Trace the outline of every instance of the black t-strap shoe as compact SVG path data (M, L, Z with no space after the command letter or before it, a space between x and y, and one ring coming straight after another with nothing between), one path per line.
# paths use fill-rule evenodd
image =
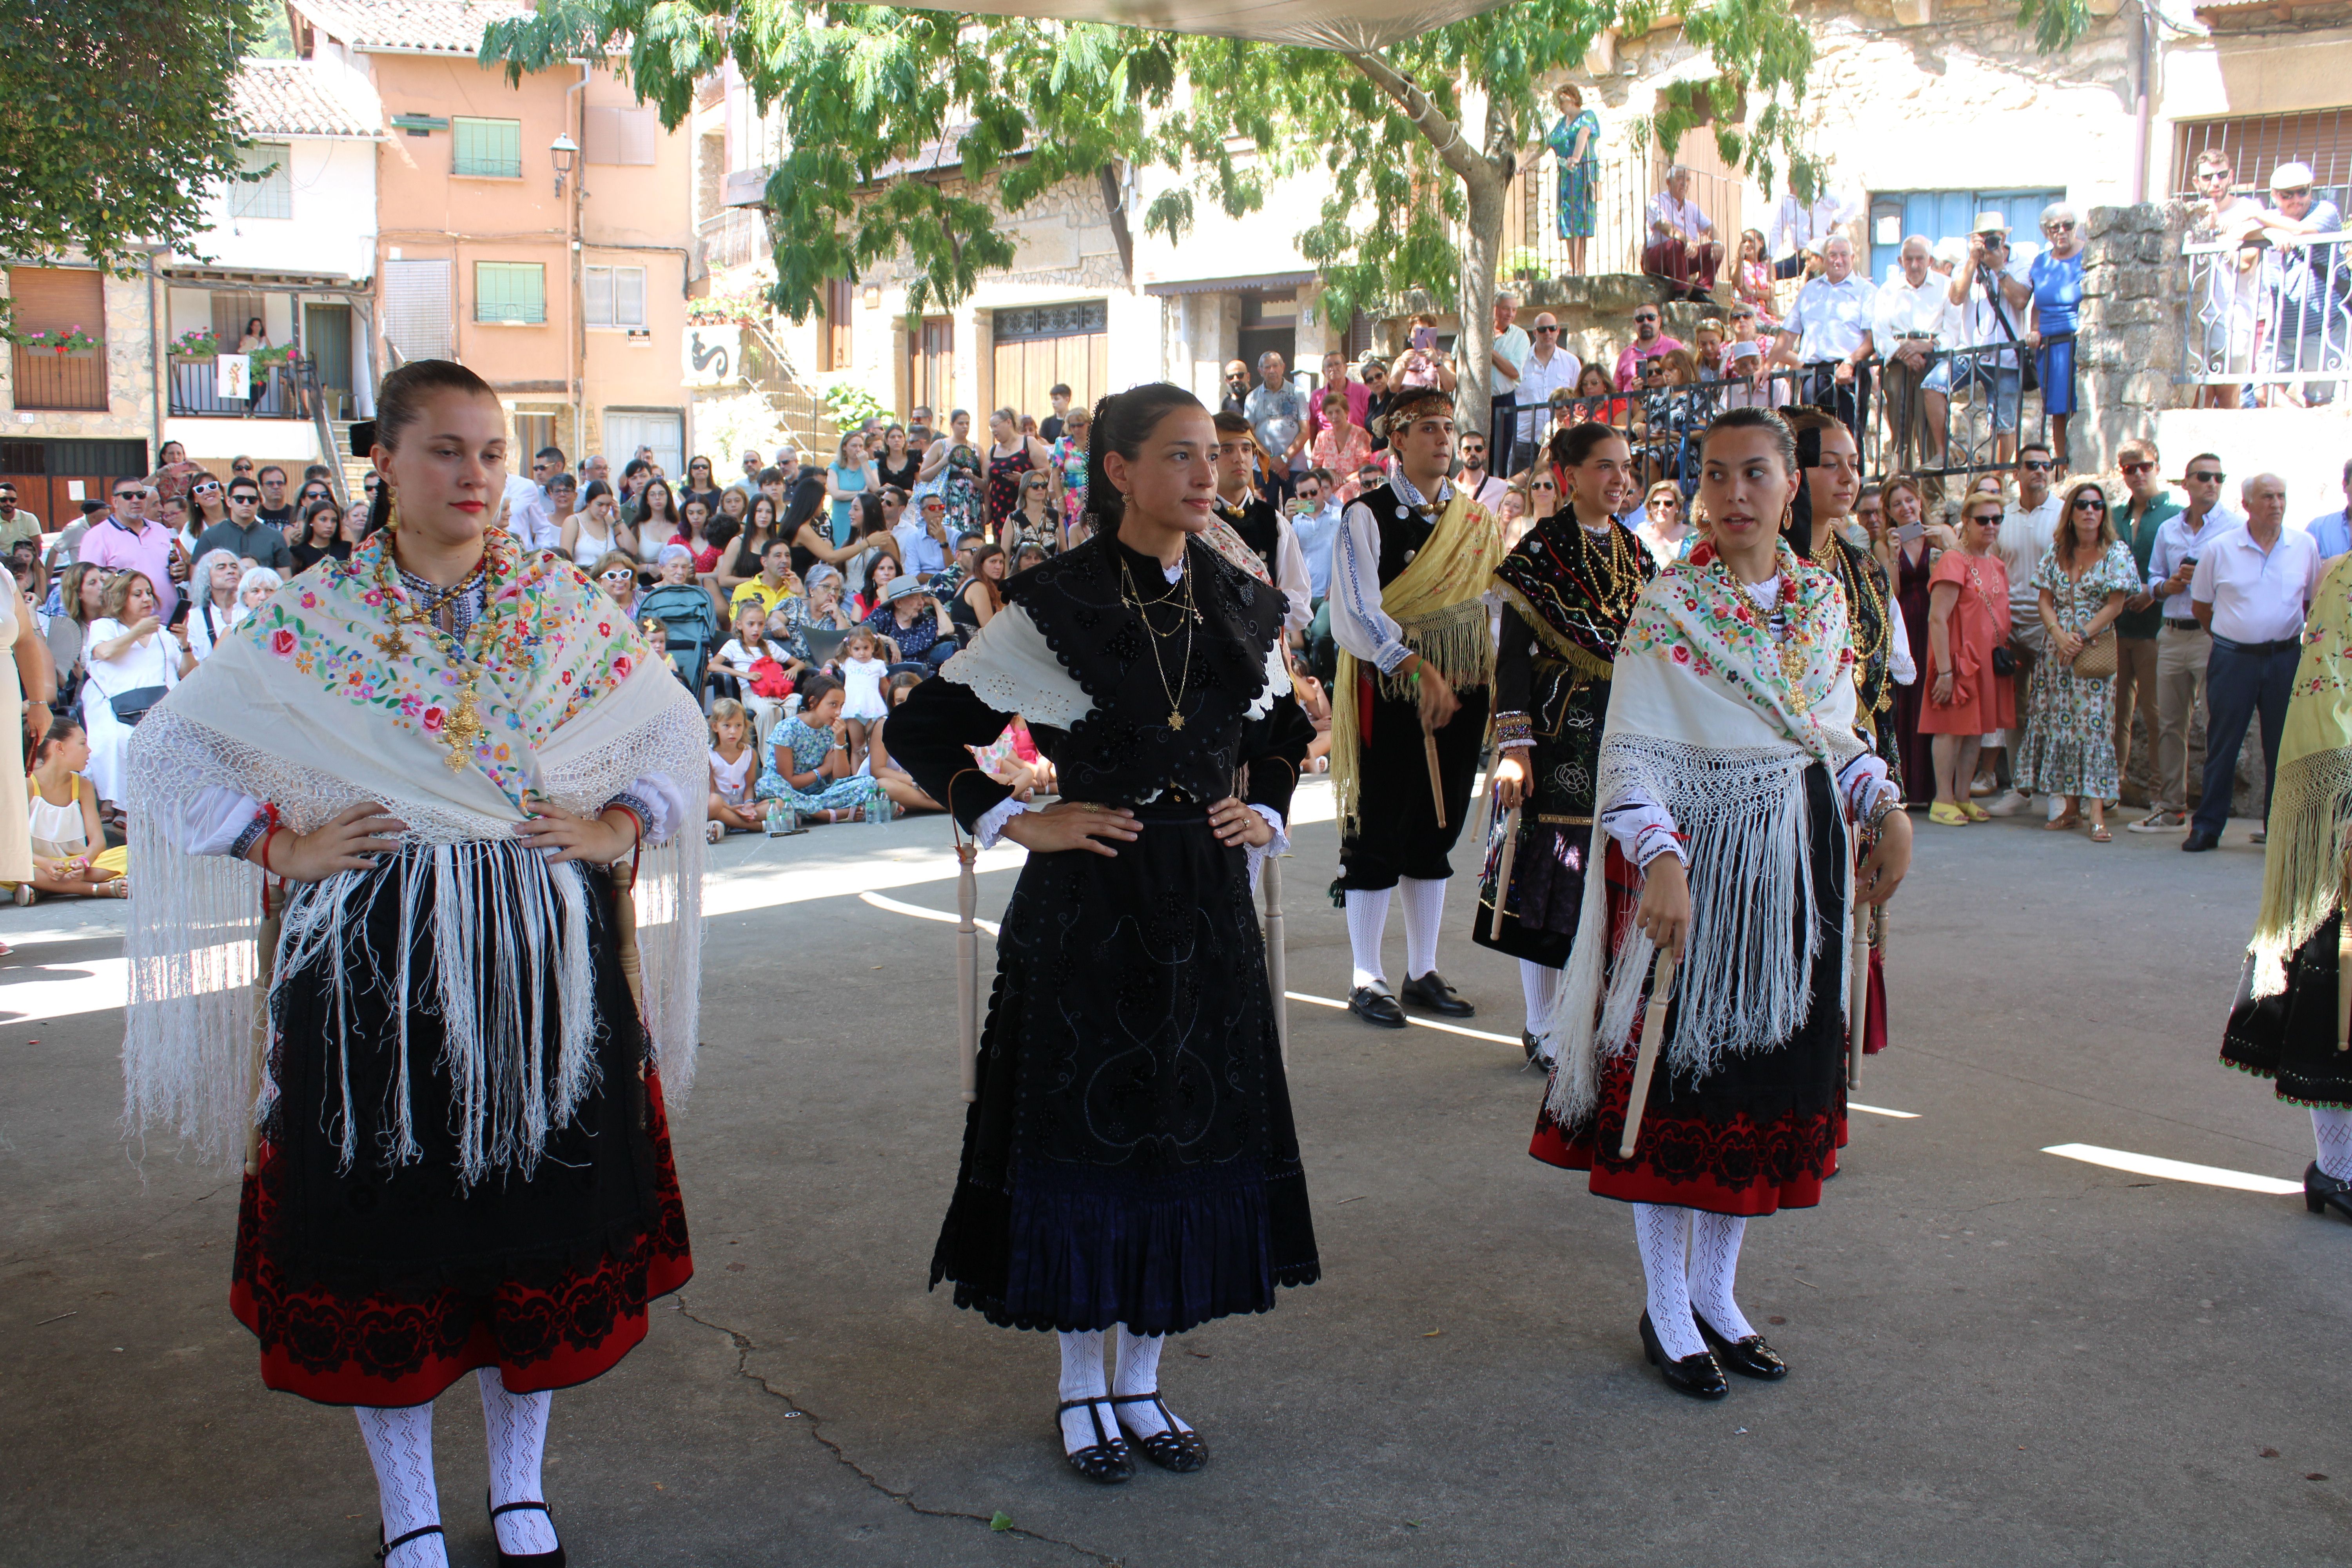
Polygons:
M1178 1473L1193 1473L1204 1468L1207 1458L1205 1445L1197 1431L1182 1430L1156 1389L1145 1394L1112 1397L1113 1407L1131 1404L1150 1404L1156 1407L1165 1426L1161 1432L1147 1436L1127 1434L1132 1444L1162 1468Z
M1059 1418L1064 1413L1084 1407L1087 1412L1097 1442L1076 1450L1064 1449L1066 1461L1081 1477L1099 1484L1113 1485L1124 1483L1136 1474L1130 1450L1117 1427L1116 1417L1108 1430L1097 1406L1110 1402L1107 1395L1094 1398L1062 1402L1057 1407L1055 1430L1057 1442L1066 1443Z
M486 1492L486 1503L493 1530L493 1543L497 1552L499 1568L566 1568L566 1553L561 1542L550 1552L538 1553L509 1553L498 1544L496 1537L496 1521L500 1515L520 1510L537 1510L548 1515L550 1530L553 1530L551 1515L542 1501L517 1501L499 1506L490 1506L490 1496Z

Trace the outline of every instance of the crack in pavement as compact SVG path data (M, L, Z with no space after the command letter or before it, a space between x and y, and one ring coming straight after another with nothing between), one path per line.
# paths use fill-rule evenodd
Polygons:
M688 1305L683 1291L675 1296L676 1310L694 1323L730 1338L738 1354L736 1375L757 1385L765 1394L785 1404L791 1412L804 1419L806 1430L835 1459L873 1490L920 1516L945 1520L968 1521L993 1530L993 1515L923 1506L913 1500L912 1493L894 1489L852 1458L841 1444L822 1430L823 1418L794 1396L772 1386L765 1377L749 1369L749 1356L759 1348L748 1335L698 1316ZM997 1533L1013 1534L1072 1552L1108 1568L1120 1568L1123 1560L1076 1543L1010 1523Z
M28 1264L75 1256L119 1244L159 1226L172 1219L229 1191L241 1189L242 1176L225 1183L132 1226L107 1237L49 1250L10 1255L0 1258L0 1268L12 1268Z

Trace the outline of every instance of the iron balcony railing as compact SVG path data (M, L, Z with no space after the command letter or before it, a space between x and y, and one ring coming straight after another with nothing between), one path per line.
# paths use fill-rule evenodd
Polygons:
M173 416L213 416L297 419L307 417L297 393L289 362L268 368L255 367L249 383L257 395L244 398L225 396L218 392L216 359L210 357L171 360L169 411Z
M2179 380L2189 384L2277 389L2273 395L2291 401L2322 402L2340 395L2352 359L2352 233L2298 234L2255 228L2222 237L2192 234L2182 247L2188 269Z

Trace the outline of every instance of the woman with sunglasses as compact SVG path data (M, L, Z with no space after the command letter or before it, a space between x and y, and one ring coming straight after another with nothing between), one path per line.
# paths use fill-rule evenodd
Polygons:
M667 481L656 476L648 479L640 493L632 520L635 542L633 549L641 563L650 568L657 565L661 549L676 539L684 521Z
M1524 1049L1528 1058L1577 931L1591 851L1594 789L1619 639L1634 602L1657 570L1650 554L1619 520L1629 507L1634 484L1632 454L1620 432L1587 422L1553 437L1542 483L1567 486L1566 505L1537 521L1495 572L1494 582L1505 605L1495 677L1496 807L1479 886L1474 941L1517 958L1525 1005ZM1520 810L1510 888L1497 888L1508 812ZM1497 911L1498 890L1508 901Z
M2007 574L1993 548L2007 508L1999 495L1973 491L1961 502L1959 544L1936 560L1929 577L1927 703L1918 721L1920 732L1931 738L1935 788L1929 820L1948 826L1990 821L1990 813L1970 798L1982 736L2016 724L2016 703L2012 679L1994 667L1994 654L2006 649L2011 631Z
M194 542L215 526L231 521L224 482L207 471L198 471L188 489L190 510L183 542L193 551Z
M593 568L615 550L635 558L637 542L635 531L622 519L613 488L604 480L593 480L582 493L579 510L564 521L559 548L580 566Z
M689 459L686 482L677 499L681 513L689 500L700 500L705 505L708 517L717 518L720 500L720 490L715 484L711 461L706 457L697 456Z
M2097 482L2083 481L2067 490L2056 539L2033 575L2049 656L2035 661L2027 721L2015 765L2018 789L2065 796L2063 812L2044 825L2051 831L2078 826L2087 805L2094 843L2112 840L2104 819L2105 802L2118 795L2118 778L2113 738L2114 663L2110 658L2102 675L2076 674L2073 667L2086 648L2106 635L2140 584L2132 555L2115 532L2106 495Z
M633 557L625 552L615 551L607 553L591 568L590 574L595 583L614 603L620 612L633 623L638 619L637 570Z
M2076 325L2083 291L2085 261L2080 225L2074 208L2062 201L2043 208L2040 224L2048 247L2032 259L2028 272L2032 292L2032 328L2024 335L2027 345L2034 350L2044 412L2050 419L2052 442L2062 468L2068 457L2068 426L2076 407L2075 357Z
M1633 531L1659 566L1684 557L1688 552L1692 539L1678 483L1671 479L1660 479L1650 486L1644 499L1642 519Z
M1007 561L1032 543L1049 551L1058 547L1062 522L1053 500L1054 475L1045 471L1034 471L1022 475L1018 503L1000 525L996 544Z

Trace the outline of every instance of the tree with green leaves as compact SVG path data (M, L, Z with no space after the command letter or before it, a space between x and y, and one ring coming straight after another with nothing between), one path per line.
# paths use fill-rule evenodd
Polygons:
M966 297L985 270L1010 266L1015 247L999 226L1052 187L1121 162L1169 169L1178 177L1145 213L1148 230L1179 239L1203 198L1237 216L1259 207L1273 178L1320 166L1331 193L1297 243L1321 272L1333 315L1420 287L1464 314L1461 422L1468 428L1486 423L1488 351L1482 318L1493 295L1507 193L1523 152L1538 137L1538 92L1582 59L1606 28L1644 29L1659 9L1642 0L1519 0L1380 47L1326 49L1102 25L855 5L811 6L786 0L544 0L533 16L492 24L482 56L519 74L589 54L625 53L635 89L673 128L691 110L698 79L731 60L761 105L782 104L786 144L767 192L779 231L772 304L797 321L821 307L824 285L907 255L916 267L912 307ZM1813 53L1790 0L1717 0L1681 12L1684 33L1710 57L1712 78L1662 102L1654 124L1662 146L1711 119L1722 153L1769 179L1775 160L1801 156L1798 103ZM2061 44L2085 26L2085 0L2022 0L2021 17ZM904 172L961 158L960 187Z
M187 249L206 227L204 197L218 181L242 177L231 97L241 55L257 34L251 0L0 0L0 167L8 170L8 200L0 205L0 255L31 258L73 252L111 271L127 271L141 246L153 242Z

